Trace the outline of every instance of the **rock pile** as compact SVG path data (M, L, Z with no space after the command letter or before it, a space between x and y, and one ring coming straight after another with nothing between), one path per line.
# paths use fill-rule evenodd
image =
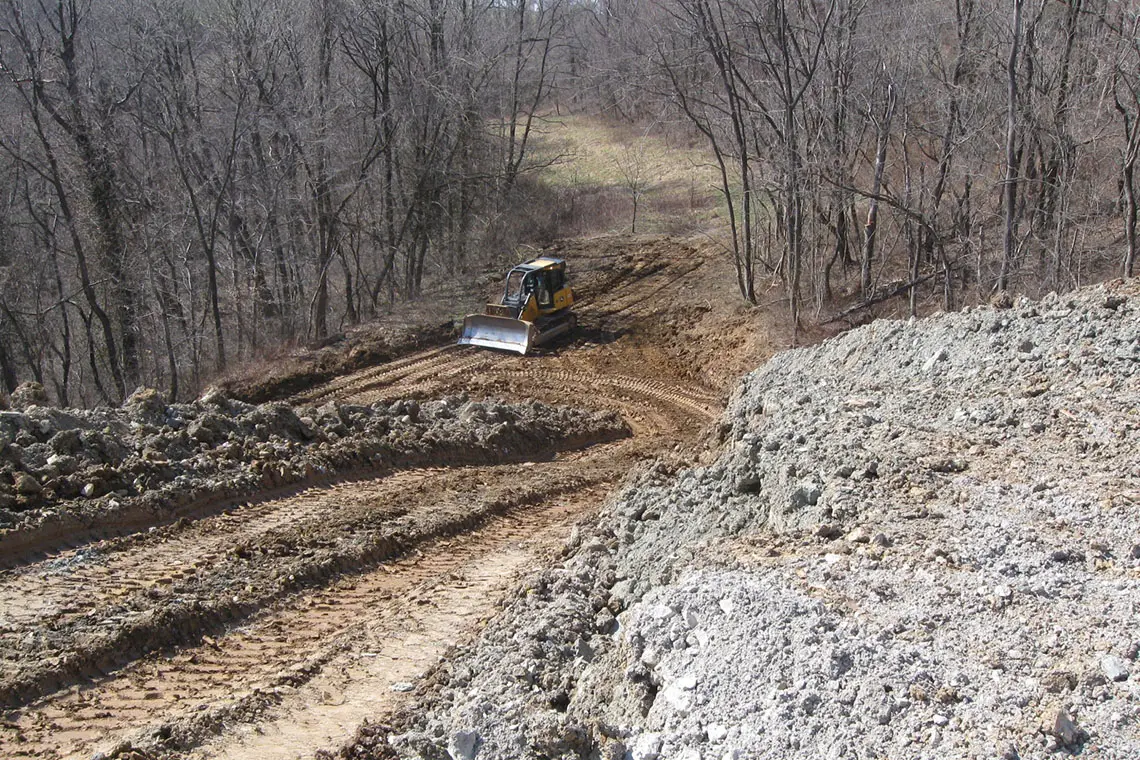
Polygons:
M293 407L281 402L252 405L231 399L214 390L190 404L167 404L155 390L139 389L119 409L73 410L41 406L33 398L18 411L0 411L0 541L49 523L94 526L122 517L123 510L152 512L156 518L203 499L238 497L355 469L430 465L434 462L460 464L534 456L629 434L625 423L614 414L587 412L533 402L509 405L457 397L422 403L411 399L363 406L330 402L318 407Z
M1076 753L1099 758L1140 758L1140 485L1140 287L1118 283L1000 309L973 309L920 321L877 322L816 347L783 353L743 380L720 429L723 447L712 465L673 472L659 466L636 479L605 511L597 527L576 538L561 565L536 577L475 644L448 667L441 690L425 697L401 733L384 739L402 756L432 758L585 757L622 758L1036 758Z

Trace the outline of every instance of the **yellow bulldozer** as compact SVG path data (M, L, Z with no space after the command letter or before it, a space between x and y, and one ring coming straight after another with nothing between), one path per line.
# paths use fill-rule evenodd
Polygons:
M479 346L517 352L524 356L531 347L545 343L574 329L576 325L576 317L570 310L574 300L574 295L566 276L565 260L553 258L537 258L514 267L508 273L501 303L486 305L484 314L467 315L458 344Z

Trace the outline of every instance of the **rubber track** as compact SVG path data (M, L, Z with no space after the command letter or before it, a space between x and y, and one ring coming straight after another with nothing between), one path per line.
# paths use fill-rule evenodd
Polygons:
M357 393L363 388L379 384L389 384L415 376L420 376L430 373L434 366L451 361L451 355L457 351L458 346L447 345L413 354L325 384L309 392L294 396L289 400L294 404L318 404L335 397L343 400Z

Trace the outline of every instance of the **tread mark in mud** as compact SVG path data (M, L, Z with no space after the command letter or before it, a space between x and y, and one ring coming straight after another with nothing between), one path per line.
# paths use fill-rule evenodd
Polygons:
M549 544L552 527L564 529L580 510L579 502L596 497L595 486L585 482L576 494L545 501L536 493L540 509L498 517L461 541L444 540L424 552L303 595L263 614L229 633L174 652L147 656L79 690L65 690L10 714L11 720L0 728L0 746L12 738L8 731L21 731L20 749L37 757L69 756L126 733L194 712L198 705L240 699L233 688L236 682L246 694L256 688L270 692L305 681L305 662L317 667L346 646L367 637L377 646L398 646L409 622L432 626L430 608L438 585L451 585L484 615L493 612L493 598L483 586L465 579L463 567L477 561L505 578L524 564L518 561L495 563L495 553L517 553L519 543L539 538ZM448 621L452 629L439 628L439 636L456 636L455 620Z
M427 374L437 364L450 362L452 353L458 350L457 346L447 345L413 354L330 382L308 392L294 396L292 402L296 404L318 404L335 397L341 400L367 388L390 383L405 379L414 374Z

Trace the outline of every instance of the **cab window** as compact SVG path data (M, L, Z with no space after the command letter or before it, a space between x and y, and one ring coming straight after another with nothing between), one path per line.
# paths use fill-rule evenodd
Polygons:
M520 270L510 271L507 279L505 299L508 302L517 302L523 294L523 287L525 272Z

